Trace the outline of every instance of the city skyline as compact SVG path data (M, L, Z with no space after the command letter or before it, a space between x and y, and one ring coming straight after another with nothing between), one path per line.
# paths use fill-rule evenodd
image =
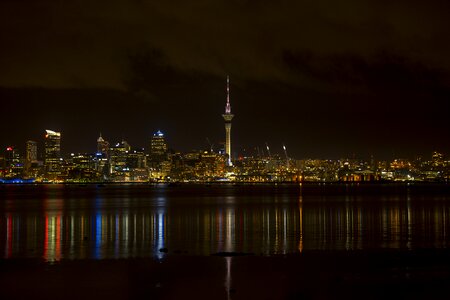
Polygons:
M129 182L142 183L172 182L246 182L250 183L265 182L392 182L400 181L407 182L448 182L450 175L450 162L445 154L435 151L428 157L417 156L413 159L379 160L372 156L368 159L349 157L338 159L299 159L288 155L287 148L283 144L284 156L270 151L268 144L252 153L236 156L229 155L231 147L230 122L232 118L229 96L229 83L227 79L227 99L224 116L226 141L222 148L215 150L212 143L209 149L181 152L170 149L164 133L159 130L154 133L147 149L134 147L123 139L116 143L111 143L100 134L97 140L96 152L62 154L61 148L62 133L47 129L45 133L43 150L38 151L37 142L29 139L26 143L26 153L20 153L17 148L9 146L0 155L0 183L77 183L98 182L123 183Z
M327 156L303 156L297 157L293 155L289 155L289 159L328 159L332 160L349 159L365 159L376 158L382 160L391 161L397 159L407 159L426 158L430 156L435 152L447 154L448 153L435 149L432 151L424 153L414 153L408 156L397 155L393 152L391 157L379 156L378 157L368 152L364 153L348 153L348 155L343 155L339 156L335 155ZM233 151L232 159L237 159L248 154L248 156L274 156L284 157L288 154L285 142L278 145L268 144L267 142L258 144L254 147L244 147L240 150ZM49 129L45 129L40 137L31 138L19 144L6 143L2 143L2 150L13 149L26 157L29 143L33 143L37 159L44 159L45 139L45 132L54 130ZM226 153L226 139L216 144L212 143L207 137L204 144L198 147L187 150L176 149L169 144L167 150L175 153L177 152L208 151L211 149L217 153ZM67 149L67 147L61 146L61 156L64 157L73 154L95 154L98 147L99 139L107 138L100 132L96 139L89 141L90 144L89 149L84 149L81 151L73 151L73 149ZM129 143L134 149L141 149L149 153L152 147L148 145L154 135L161 134L170 139L170 138L159 129L151 133L144 143L137 145ZM122 135L122 138L116 139L112 139L108 138L107 142L113 145L124 141L128 143L128 139ZM64 145L64 138L61 138L61 144ZM147 146L139 146L142 144L147 144ZM56 132L58 133L62 135L62 132Z

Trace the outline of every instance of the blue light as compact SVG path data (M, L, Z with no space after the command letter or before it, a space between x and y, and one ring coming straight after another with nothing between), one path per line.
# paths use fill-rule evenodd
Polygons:
M100 259L101 257L101 253L102 233L102 217L100 213L98 212L97 211L96 218L96 227L95 246L95 251L94 255L96 259Z
M0 179L0 183L7 184L19 184L30 183L34 183L35 181L35 179L34 178L28 179L12 178L14 179Z
M161 249L165 247L165 233L164 235L165 228L164 224L165 226L164 218L165 220L165 215L163 211L159 211L157 215L157 240L156 242L157 246L155 250L156 250L156 254L157 258L161 260L162 259L164 258L164 253L159 251L159 249Z

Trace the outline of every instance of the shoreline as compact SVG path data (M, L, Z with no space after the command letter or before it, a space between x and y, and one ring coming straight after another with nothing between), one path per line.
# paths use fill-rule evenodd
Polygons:
M173 182L32 182L8 183L0 182L0 186L12 186L55 185L82 186L104 185L106 186L117 185L123 185L160 186L168 185L169 186L206 186L210 185L215 186L275 186L279 185L290 186L353 186L387 185L398 186L403 185L408 186L413 185L436 186L450 186L450 181L355 181L351 182L347 181L309 181L295 182L287 181L267 182L227 181L226 182L220 181L203 181L181 182L175 181Z

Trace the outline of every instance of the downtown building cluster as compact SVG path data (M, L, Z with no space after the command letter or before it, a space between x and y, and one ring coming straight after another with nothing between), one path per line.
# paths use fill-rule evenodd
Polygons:
M450 161L445 159L442 153L434 152L429 159L417 158L413 160L407 159L395 159L391 161L380 161L373 159L341 159L337 160L315 159L296 160L286 155L272 154L268 151L258 151L258 154L238 157L234 160L226 153L227 143L217 151L212 149L193 151L184 153L171 150L164 134L160 131L155 132L150 139L148 150L133 147L125 140L110 144L101 134L97 140L96 151L92 153L72 153L62 156L61 149L62 133L50 130L46 130L43 140L43 150L38 152L38 141L27 141L24 153L20 153L14 146L6 147L0 156L0 182L118 182L218 182L223 181L246 182L363 182L386 181L420 181L447 182L450 178Z
M25 156L12 146L7 147L0 157L0 177L3 182L99 182L154 182L175 180L180 181L194 181L199 180L206 181L223 180L226 175L227 156L222 152L194 151L187 153L182 153L169 150L164 134L159 130L151 136L149 152L142 148L134 148L125 140L112 144L103 138L101 133L97 140L97 150L93 153L73 153L63 156L61 152L61 145L62 133L46 129L43 144L44 149L40 152L42 159L38 159L38 142L34 141L26 142Z
M8 146L0 154L0 183L45 182L213 182L229 181L240 182L363 182L386 181L429 181L448 182L450 178L450 161L445 159L442 153L434 152L429 159L418 158L414 160L402 159L395 159L391 161L383 161L354 159L322 160L313 159L299 160L288 157L286 146L282 147L284 155L272 155L266 143L266 151L257 147L256 154L232 156L231 125L234 115L231 111L229 81L227 77L225 114L221 114L225 123L225 139L224 146L214 152L213 146L206 150L191 151L186 153L171 150L167 143L165 135L159 130L151 136L148 149L132 147L125 139L115 143L110 143L100 134L97 140L97 150L92 153L72 153L62 156L61 147L62 133L46 129L43 141L43 151L38 151L38 141L26 141L25 151L20 152L16 147Z

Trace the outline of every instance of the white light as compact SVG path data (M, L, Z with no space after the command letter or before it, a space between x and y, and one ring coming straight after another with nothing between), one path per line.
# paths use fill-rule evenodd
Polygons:
M46 132L49 136L50 135L60 136L60 134L61 133L50 130L46 130Z

